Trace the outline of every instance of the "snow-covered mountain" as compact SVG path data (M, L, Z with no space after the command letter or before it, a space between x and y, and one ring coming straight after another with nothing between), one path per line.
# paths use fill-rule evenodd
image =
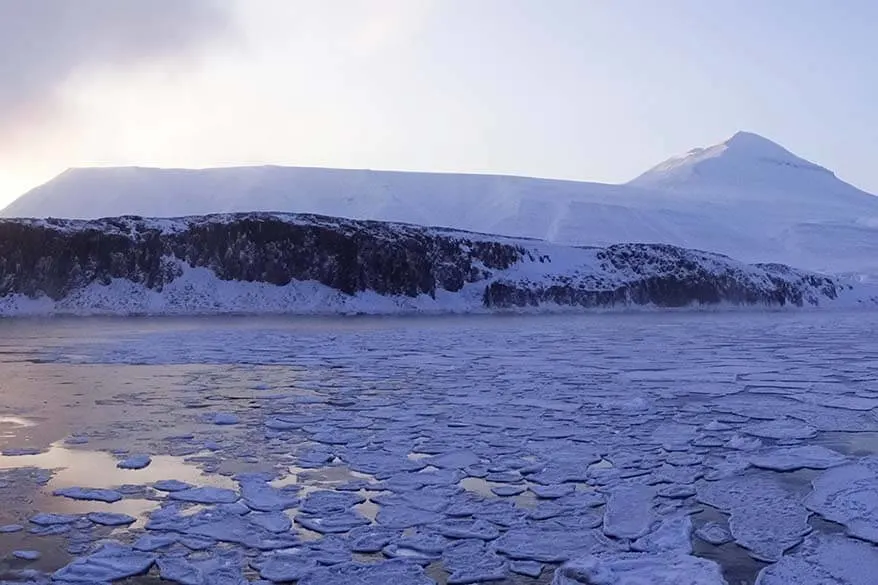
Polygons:
M681 156L673 157L654 167L628 184L634 186L723 195L729 198L752 198L754 188L759 186L761 190L776 191L775 195L799 198L812 195L821 196L850 196L855 190L838 180L831 171L799 157L777 144L759 135L747 132L738 132L725 142L706 148L697 148Z
M748 265L724 256L658 244L623 244L602 248L570 247L545 242L410 225L303 215L253 213L172 219L117 218L92 221L60 220L0 220L0 316L30 314L179 314L238 312L330 313L478 312L511 309L576 309L732 305L766 307L875 304L868 287L781 265Z
M878 273L878 198L838 179L833 173L758 135L741 132L719 145L698 149L664 162L624 186L518 177L282 167L252 167L206 169L98 168L72 169L21 197L1 212L6 217L98 218L130 214L161 217L255 211L296 212L413 223L544 239L555 243L605 246L623 242L662 243L723 253L750 262L779 262L822 271Z

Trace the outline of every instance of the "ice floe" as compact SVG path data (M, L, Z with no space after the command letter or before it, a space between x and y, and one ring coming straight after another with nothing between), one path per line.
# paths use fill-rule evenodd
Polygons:
M145 454L136 454L128 457L117 464L117 467L122 469L137 470L145 468L150 465L152 460L150 456Z
M567 563L555 571L552 585L727 585L719 566L712 561L688 555L674 554L619 553L613 554L587 556Z

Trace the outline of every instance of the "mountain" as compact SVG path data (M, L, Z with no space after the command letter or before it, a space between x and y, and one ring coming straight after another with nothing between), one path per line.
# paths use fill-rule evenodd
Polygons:
M602 248L569 247L545 242L394 223L350 220L310 215L252 213L173 219L116 218L100 220L0 220L0 315L53 314L191 314L195 313L478 312L516 309L541 310L734 305L762 307L875 304L864 285L851 285L830 277L777 265L748 265L724 256L658 244L623 244Z
M543 239L562 244L605 246L623 242L659 243L714 251L752 262L778 262L826 272L878 273L878 198L838 179L833 173L756 134L741 132L721 144L695 150L660 164L627 184L619 185L500 176L281 167L254 167L203 169L101 168L72 169L21 197L1 212L4 217L59 217L88 219L131 214L162 217L256 211L296 212L443 226L475 231Z
M745 196L753 188L776 190L777 194L801 197L805 194L832 194L834 190L849 191L856 189L839 181L831 171L799 157L777 144L759 135L747 132L739 132L724 142L707 148L697 148L681 156L673 157L658 165L631 181L629 185L650 188L690 191L711 191L728 190L732 196L736 194Z

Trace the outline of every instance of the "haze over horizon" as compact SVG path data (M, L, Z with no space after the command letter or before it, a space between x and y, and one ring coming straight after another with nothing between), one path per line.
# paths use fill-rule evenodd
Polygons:
M522 175L614 183L626 182L671 156L720 142L742 129L761 134L868 192L878 192L878 174L871 161L878 139L872 103L878 80L865 74L878 44L871 33L878 6L861 0L839 7L816 1L762 3L752 0L706 4L682 0L671 9L644 1L598 2L556 0L550 5L532 0L467 2L463 0L349 0L332 3L297 1L131 0L127 2L42 0L0 0L0 50L15 57L0 65L0 207L69 167L118 165L196 167L259 164Z

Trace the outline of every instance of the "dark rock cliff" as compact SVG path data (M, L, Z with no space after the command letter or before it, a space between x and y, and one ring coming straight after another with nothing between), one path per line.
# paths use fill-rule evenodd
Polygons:
M349 296L369 290L384 296L418 297L423 294L435 298L438 291L459 292L467 285L477 283L481 305L490 308L530 307L548 304L600 307L649 304L666 307L717 303L782 305L814 304L837 297L838 285L830 278L777 265L747 266L721 256L664 245L623 244L603 249L554 247L543 242L384 222L358 221L310 215L252 213L160 220L126 217L89 221L53 220L0 220L0 298L15 294L58 301L87 286L122 279L159 292L181 276L186 266L208 268L222 281L260 282L281 286L296 281L315 281Z

